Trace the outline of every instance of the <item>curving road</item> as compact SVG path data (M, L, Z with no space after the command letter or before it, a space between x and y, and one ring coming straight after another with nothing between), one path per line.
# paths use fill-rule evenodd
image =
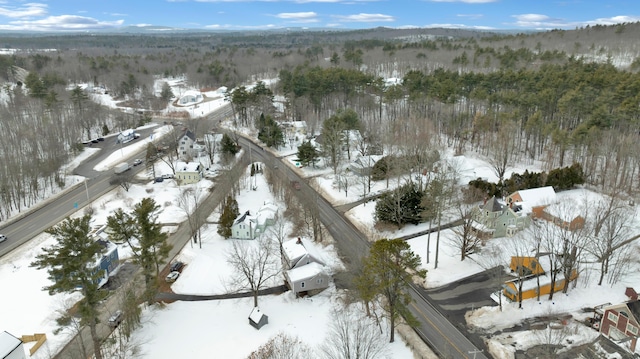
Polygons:
M262 161L278 175L288 181L298 181L301 186L300 191L294 191L306 205L316 205L322 222L334 239L344 262L353 263L362 259L369 251L370 244L367 237L359 230L303 179L298 174L295 170L281 163L275 169L274 165L278 159L268 151L263 151L261 147L243 137L239 137L239 143L245 150L251 148L253 161ZM420 325L415 329L418 334L441 358L464 359L470 358L477 359L487 359L485 355L433 305L425 290L413 283L409 289L413 300L409 308L414 316L420 321Z
M1 257L40 234L47 229L55 225L81 208L89 204L94 200L115 187L109 184L109 178L113 175L113 170L102 172L93 170L93 167L121 148L119 144L115 144L114 137L109 137L103 141L91 146L102 149L82 163L78 168L74 170L74 174L85 177L86 181L78 183L71 188L60 193L9 219L0 229L0 233L7 235L8 240L0 244L0 257ZM138 130L142 139L152 133L153 128ZM143 155L145 151L140 151L123 160L131 162L133 158ZM143 170L144 166L138 166L131 169L134 174Z

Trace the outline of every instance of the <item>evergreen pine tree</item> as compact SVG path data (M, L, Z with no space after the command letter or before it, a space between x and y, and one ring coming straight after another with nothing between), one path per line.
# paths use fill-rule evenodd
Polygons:
M157 222L157 212L160 207L150 198L145 198L139 203L134 206L134 216L136 220L137 230L138 246L131 246L135 260L142 268L145 277L146 291L146 299L151 303L157 291L157 283L156 279L160 271L160 266L167 257L172 247L166 241L168 235L162 231L162 226Z
M232 235L232 226L239 213L238 205L236 200L230 196L228 196L224 203L222 213L218 225L217 233L226 239L230 238Z
M420 258L411 251L408 243L401 239L382 239L373 243L369 255L363 260L364 268L359 282L372 285L372 290L384 297L383 306L390 323L390 342L394 342L395 324L398 318L403 317L410 326L414 326L418 323L407 307L413 301L406 289L412 281L412 276L417 276L424 279L426 275L426 270L418 269L421 263Z
M78 312L82 321L88 325L93 343L96 359L101 359L101 340L96 329L99 322L99 305L104 296L99 289L99 283L105 272L96 269L95 260L102 255L104 248L100 243L90 236L91 226L90 227L91 215L86 215L80 218L68 218L58 225L45 231L57 240L57 244L47 248L43 248L43 253L37 255L31 266L40 269L47 269L49 278L53 284L43 287L52 295L58 293L72 293L79 290L83 297L78 304Z

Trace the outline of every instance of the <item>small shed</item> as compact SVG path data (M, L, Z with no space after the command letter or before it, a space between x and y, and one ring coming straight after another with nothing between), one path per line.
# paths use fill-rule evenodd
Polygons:
M268 316L261 312L259 308L255 306L249 316L249 324L258 330L265 325L268 324Z

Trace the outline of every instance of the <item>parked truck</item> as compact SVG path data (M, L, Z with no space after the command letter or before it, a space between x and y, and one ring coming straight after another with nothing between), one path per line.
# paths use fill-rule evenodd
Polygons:
M130 165L128 163L124 162L123 163L119 163L119 164L115 166L115 171L114 169L115 174L121 174L130 169Z

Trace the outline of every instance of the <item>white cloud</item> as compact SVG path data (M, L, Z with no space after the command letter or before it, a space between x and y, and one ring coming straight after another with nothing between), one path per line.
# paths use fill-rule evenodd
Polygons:
M441 24L435 23L436 24L431 24L423 26L425 28L443 28L464 29L485 30L494 30L497 28L486 26L473 26L462 24L455 24L445 23Z
M485 16L482 14L458 14L455 16L459 17L471 19L479 19Z
M542 29L574 28L579 27L583 27L587 25L613 25L628 22L636 22L640 21L640 16L630 16L624 15L605 18L598 18L594 20L580 21L568 21L564 19L554 18L541 14L520 14L511 16L517 20L512 24L520 27Z
M100 21L93 18L73 15L63 15L59 16L52 16L39 20L22 20L12 21L4 25L0 25L0 30L44 31L63 31L86 30L112 28L114 27L121 26L124 22L124 20L111 21Z
M592 21L586 21L583 25L597 25L595 24L604 25L612 25L622 23L627 23L636 22L640 21L640 16L635 16L621 15L619 16L615 16L607 18L599 18Z
M293 20L301 20L314 18L318 15L314 12L299 12L295 13L280 13L276 15L275 16L282 19Z
M209 29L232 30L256 30L277 29L284 27L273 24L260 25L248 26L237 25L227 24L213 24L209 25L206 25L205 28Z
M334 17L338 19L342 22L392 22L396 20L393 16L381 14L375 14L359 13L361 14L347 15L334 15Z
M45 16L47 13L47 5L40 3L28 3L23 5L25 7L16 7L4 6L0 7L0 16L3 16L11 18L26 18L38 16Z

